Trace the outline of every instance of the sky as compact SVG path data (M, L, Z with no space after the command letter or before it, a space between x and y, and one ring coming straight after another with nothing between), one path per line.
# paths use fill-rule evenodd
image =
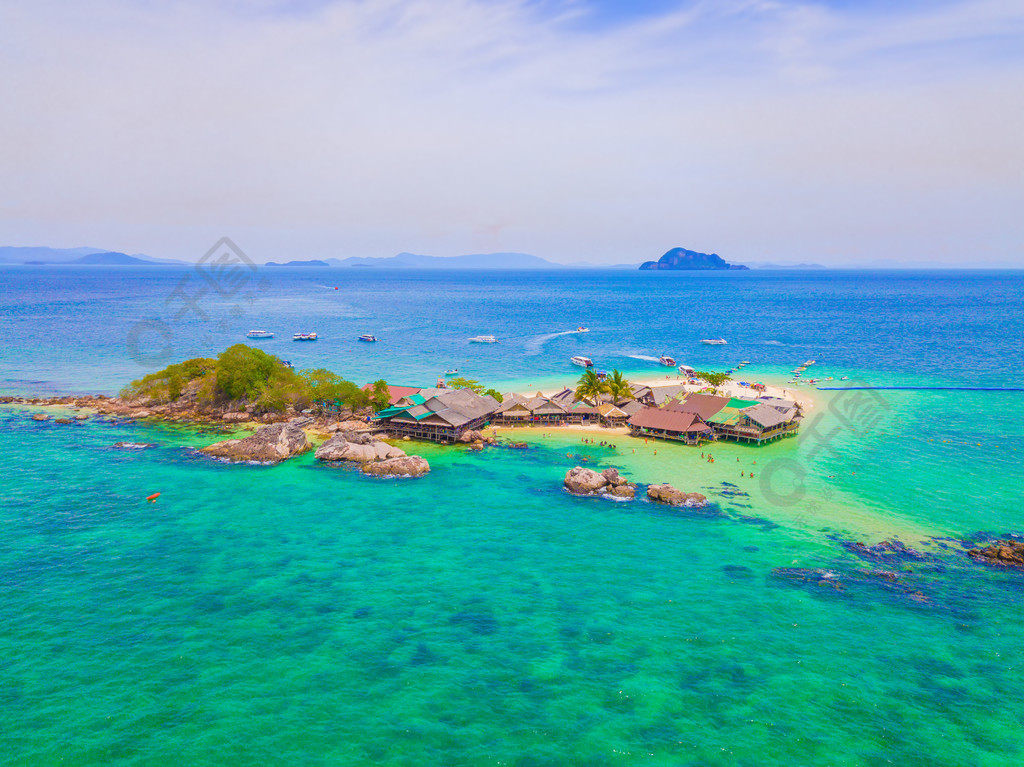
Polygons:
M390 255L403 251L442 256L499 251L527 252L558 262L630 263L655 258L674 246L719 254L730 261L848 265L890 260L935 265L1024 265L1024 4L1017 0L934 0L930 2L743 0L614 2L607 0L349 0L235 1L0 0L0 245L88 246L196 261L219 238L227 235L256 261Z

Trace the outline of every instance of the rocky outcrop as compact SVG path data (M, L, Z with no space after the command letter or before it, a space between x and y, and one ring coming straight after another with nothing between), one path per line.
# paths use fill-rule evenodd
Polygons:
M59 417L54 419L54 423L59 424L69 424L73 423L72 419L65 417Z
M426 459L416 455L410 456L404 455L399 457L365 463L361 467L362 472L371 476L386 477L421 477L430 471L430 466Z
M48 421L51 417L45 413L36 413L32 415L32 420L37 421Z
M322 461L346 461L364 464L372 462L405 457L406 453L399 448L392 446L365 433L339 432L324 443L316 450L315 457Z
M249 413L243 412L229 412L224 414L220 417L222 421L232 423L239 423L249 421L252 417Z
M311 449L311 445L301 427L294 423L266 425L248 437L223 441L201 449L201 453L234 461L254 461L264 463L275 463L305 452Z
M649 261L641 263L640 270L748 270L748 266L729 264L716 254L708 254L689 250L679 247L667 251L658 261Z
M699 493L686 493L679 490L668 483L647 486L647 497L656 502L675 506L696 507L706 506L708 502L706 496Z
M969 556L978 561L996 565L1024 568L1024 541L1005 539L1007 540L998 540L986 547L968 550Z
M567 472L563 482L566 489L573 495L610 495L617 498L628 499L635 498L636 485L620 476L617 469L612 468L606 469L599 473L593 470L577 466Z

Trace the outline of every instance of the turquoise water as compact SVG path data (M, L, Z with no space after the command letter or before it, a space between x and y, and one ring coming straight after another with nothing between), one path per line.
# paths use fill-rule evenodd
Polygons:
M144 424L34 422L25 408L0 407L0 567L5 583L0 595L0 751L8 764L679 764L1002 765L1024 754L1021 597L1024 575L973 565L955 540L1019 531L1023 443L1019 394L886 392L878 419L852 418L841 400L821 392L819 434L839 428L823 449L812 432L763 448L716 445L714 465L689 448L619 439L615 450L580 444L579 435L528 433L528 450L489 449L481 453L416 445L434 469L420 480L378 481L304 456L275 467L233 466L197 457L189 450L219 436ZM943 381L973 371L989 383L1020 381L1020 277L971 276L960 291L963 316L928 310L953 298L950 278L855 276L750 277L743 298L764 323L735 322L727 334L768 375L812 356L852 377L891 381ZM116 389L129 367L117 339L138 303L167 286L128 269L123 279L83 284L81 299L62 298L51 271L37 269L4 298L4 391ZM630 302L618 275L604 275L581 293L595 317L586 348L607 359L707 334L707 328L666 322L649 338L641 310L615 318ZM640 482L671 481L717 502L705 514L566 496L559 483L582 454L595 466L618 465ZM487 378L557 375L569 336L535 342L539 332L516 346L462 350ZM480 275L451 278L449 301L476 305L472 280L481 280L483 318L446 310L459 333L496 331L511 301ZM525 275L518 299L526 323L545 331L577 309L544 308L540 296L570 289L565 277ZM929 560L868 561L845 549L848 538L873 543L895 534L930 553ZM430 334L409 330L381 359L412 376ZM414 327L424 275L390 286L394 305L381 309ZM297 317L320 304L301 305L295 275L267 297ZM364 276L347 290L349 304L381 302L388 288ZM773 465L799 468L807 489L780 502L786 472L765 485ZM708 278L692 300L711 306L723 283ZM660 285L648 303L658 309L683 298ZM202 337L185 328L174 341L191 354ZM801 580L788 568L820 568L836 577ZM116 451L120 440L156 443L148 450ZM806 289L834 297L798 308ZM339 341L353 368L368 362ZM691 347L698 364L720 351ZM896 583L871 572L898 572Z

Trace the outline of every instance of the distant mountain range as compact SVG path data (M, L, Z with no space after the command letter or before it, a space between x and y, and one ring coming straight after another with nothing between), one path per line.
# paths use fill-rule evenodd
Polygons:
M389 257L361 257L289 260L283 263L268 261L265 265L269 267L327 267L389 269L542 270L589 269L651 270L714 270L779 269L806 270L827 268L819 264L782 264L763 262L750 262L746 265L729 264L716 254L706 254L675 247L657 260L642 263L596 264L587 262L559 263L526 253L508 252L473 254L448 257L430 256L405 252ZM133 254L87 247L62 249L46 247L16 247L0 246L0 265L153 266L191 266L194 262L155 258L142 253ZM876 268L899 268L895 261L870 265Z
M554 263L530 254L509 252L465 255L449 257L428 256L404 252L392 257L378 258L352 257L343 259L326 259L331 266L352 267L439 269L558 269L567 268L567 265Z
M639 270L749 270L748 266L736 264L729 264L716 254L709 254L689 250L679 247L667 251L658 261L648 261L641 264Z
M86 247L66 249L43 247L15 247L5 246L0 248L0 264L55 265L97 265L101 266L118 265L152 266L167 265L188 265L188 262L166 259L158 259L142 254L130 255L119 252Z

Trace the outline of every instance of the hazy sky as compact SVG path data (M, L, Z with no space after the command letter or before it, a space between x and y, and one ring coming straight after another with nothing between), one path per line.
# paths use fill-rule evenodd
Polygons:
M101 247L173 258L197 259L220 235L229 235L256 260L390 255L403 250L438 255L506 250L528 252L557 261L633 262L656 257L674 245L718 253L730 260L846 262L891 258L914 261L1024 264L1024 4L1020 0L792 2L785 0L678 2L408 0L256 2L0 1L0 244Z

